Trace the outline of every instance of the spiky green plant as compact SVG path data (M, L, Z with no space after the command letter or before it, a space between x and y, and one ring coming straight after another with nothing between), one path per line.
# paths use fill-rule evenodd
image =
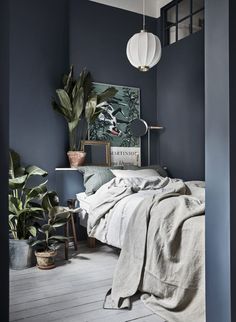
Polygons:
M64 75L62 80L63 88L56 90L57 100L53 97L52 102L53 109L63 116L66 120L68 124L69 136L69 150L74 151L79 150L82 137L85 139L89 122L93 122L101 112L97 105L112 98L118 91L112 86L100 94L96 94L93 90L91 75L86 69L83 69L77 81L74 77L74 69L72 65L68 74ZM78 127L81 120L87 121L87 125L80 132L82 136L78 139ZM84 127L84 122L82 122L82 123Z

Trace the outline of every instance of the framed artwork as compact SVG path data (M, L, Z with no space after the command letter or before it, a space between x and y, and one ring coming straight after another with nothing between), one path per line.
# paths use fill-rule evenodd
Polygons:
M106 141L110 142L111 148L111 165L124 165L124 164L141 165L141 139L131 135L130 128L130 124L132 120L140 117L140 89L126 86L121 86L98 83L93 83L94 89L95 92L99 93L110 87L115 87L118 92L112 99L98 105L102 110L95 122L90 125L89 132L89 139L96 141Z
M86 140L81 142L81 148L85 153L86 151L86 165L92 165L107 166L111 166L111 159L110 142L104 141L98 141Z

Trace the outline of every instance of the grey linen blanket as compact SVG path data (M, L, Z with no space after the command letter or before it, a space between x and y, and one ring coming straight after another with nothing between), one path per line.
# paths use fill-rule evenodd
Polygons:
M137 209L135 214L131 218L125 236L124 244L114 273L111 293L105 300L105 308L130 308L130 297L140 290L143 294L141 298L145 305L168 322L205 322L204 265L204 214L205 206L204 202L190 195L186 195L187 191L184 183L180 180L162 179L158 182L142 182L142 188L152 185L153 195L147 197ZM132 182L118 181L114 179L102 192L99 197L100 201L94 209L94 217L90 222L91 227L104 216L106 211L111 211L114 204L125 195L134 193L135 189Z

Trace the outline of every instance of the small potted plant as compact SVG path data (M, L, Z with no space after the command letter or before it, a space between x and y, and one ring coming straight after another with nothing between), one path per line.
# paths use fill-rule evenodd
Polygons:
M92 82L90 73L85 68L80 74L80 75L77 81L74 77L74 72L72 65L68 74L64 75L62 82L64 87L56 90L57 100L53 97L52 104L53 109L63 116L67 121L69 133L69 150L67 153L71 167L77 167L83 164L85 160L86 153L80 150L81 138L85 139L88 131L88 124L94 121L101 111L101 110L97 105L113 97L118 91L112 86L100 94L96 94L93 90ZM78 128L79 124L81 125L80 132L80 137L78 137Z
M37 185L32 184L32 178L37 177L43 177L47 176L47 172L36 166L32 166L22 167L19 154L12 150L9 153L9 208L9 219L8 221L9 225L10 239L9 243L10 251L10 267L13 269L24 269L30 267L35 264L34 261L35 259L32 248L29 243L31 239L36 237L37 231L37 227L40 227L39 222L44 219L44 209L42 208L41 201L47 190L46 184L47 180Z
M43 198L42 203L43 207L48 214L48 219L47 223L42 225L38 230L39 232L37 235L36 240L32 242L32 246L36 247L35 255L37 260L37 267L40 269L51 269L55 267L55 261L54 259L57 254L57 249L61 246L59 245L69 239L56 233L57 228L65 225L69 219L70 213L64 208L59 206L59 200L55 192L48 192Z

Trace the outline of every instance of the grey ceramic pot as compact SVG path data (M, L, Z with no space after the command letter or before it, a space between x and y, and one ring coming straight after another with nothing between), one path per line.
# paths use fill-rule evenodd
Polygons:
M19 270L28 268L34 266L36 262L35 256L32 248L29 244L29 240L18 240L10 239L9 242L9 250L10 268L15 270Z

